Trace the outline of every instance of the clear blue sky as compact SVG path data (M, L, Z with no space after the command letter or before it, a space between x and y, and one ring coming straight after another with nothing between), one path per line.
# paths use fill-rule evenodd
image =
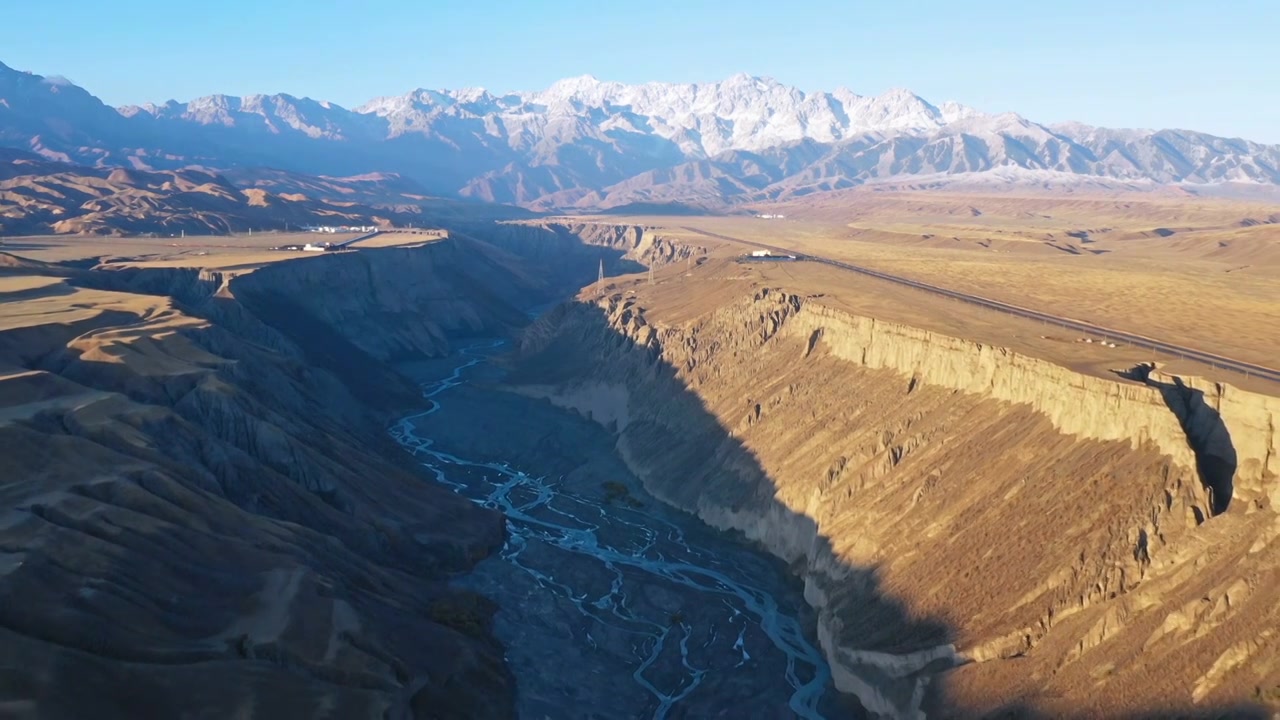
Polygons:
M951 98L988 111L1014 110L1042 123L1070 120L1120 127L1180 127L1280 144L1280 0L687 0L506 0L221 0L215 3L174 0L44 0L5 3L0 61L18 69L64 75L115 106L223 93L285 92L355 106L374 96L403 93L411 89L482 86L494 91L540 89L561 77L585 74L624 82L717 80L741 71L770 76L809 91L845 86L864 95L904 86L936 103Z

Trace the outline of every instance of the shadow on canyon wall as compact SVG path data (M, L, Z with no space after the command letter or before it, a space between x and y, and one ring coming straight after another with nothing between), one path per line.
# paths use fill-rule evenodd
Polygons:
M563 299L596 281L602 264L606 277L646 272L648 266L625 256L627 251L602 245L590 244L559 223L536 226L514 224L480 225L465 223L447 223L450 238L460 238L500 250L517 258L538 274L547 284L546 293L528 304L532 307L552 299Z
M195 346L231 362L207 368L235 392L196 388L195 377L149 380L116 375L121 369L71 353L28 357L35 331L0 339L15 364L67 374L85 385L175 411L138 413L119 432L52 413L22 425L0 426L0 492L21 522L0 523L2 545L23 554L0 558L0 701L24 717L149 717L201 706L227 716L254 707L253 717L305 716L325 710L346 717L373 716L384 701L414 717L502 717L509 712L509 677L498 663L502 653L451 612L444 625L429 613L434 600L476 601L445 588L443 580L501 542L501 519L426 484L382 432L376 413L409 401L413 388L352 342L348 331L295 304L275 305L269 295L237 301L211 297L219 282L188 273L94 274L88 285L175 297L189 314L211 319L214 329L188 332ZM583 334L602 343L595 353L579 354L581 334L573 347L546 349L544 376L588 377L607 361L634 382L638 416L618 432L658 495L683 508L718 506L772 518L788 547L800 547L813 557L834 557L812 518L784 507L760 462L683 383L656 350L617 333L597 307ZM909 603L884 591L875 567L827 567L840 578L824 588L839 611L838 643L848 649L904 654L951 642L956 633L942 618L916 616ZM878 691L864 702L886 709L914 708L918 687L936 716L966 717L979 714L956 705L934 660L899 673L879 670L864 656L847 661ZM530 268L551 276L537 300L592 281L602 258L611 274L644 270L614 250L591 247L563 263L544 258ZM1267 717L1262 707L1243 706L1127 715L1135 720L1163 717ZM1038 717L1035 698L1019 698L999 710L999 717ZM94 482L85 467L122 468L113 476ZM95 323L126 325L132 319L103 315Z
M1154 375L1155 367L1148 364L1140 364L1129 370L1116 372L1123 377L1140 381L1159 390L1164 402L1179 420L1196 459L1199 478L1210 497L1210 511L1215 516L1227 511L1232 503L1234 492L1234 478L1238 463L1238 456L1230 432L1218 411L1206 402L1204 392L1186 384L1182 378L1171 375L1168 381Z
M5 387L5 402L72 398L0 426L0 651L0 716L21 718L170 717L196 706L217 716L306 717L316 715L475 718L508 717L513 713L511 678L486 628L493 610L478 596L449 588L447 577L466 570L502 543L502 518L429 483L385 433L385 418L422 402L416 387L357 344L365 330L400 339L388 313L411 288L427 302L409 305L424 325L452 309L486 327L528 321L511 298L558 298L594 279L601 256L615 269L621 253L603 248L571 265L574 277L532 284L498 280L459 298L447 278L470 287L473 275L498 275L507 261L462 247L451 253L376 252L295 260L252 282L237 281L242 299L220 293L226 276L190 268L100 270L17 261L16 273L68 278L71 285L167 298L182 314L209 322L169 327L133 312L107 310L73 323L49 323L0 332L0 367L40 371ZM347 297L357 288L393 304L358 308L365 325L352 328L314 301ZM121 330L122 342L91 354L88 336Z
M75 324L52 323L0 333L0 366L36 371L6 392L75 402L0 423L0 683L0 715L7 718L174 717L195 708L210 716L307 717L510 717L513 687L499 648L484 631L492 610L481 597L449 588L447 576L467 569L502 543L502 519L425 482L385 434L378 410L419 401L412 385L332 331L288 316L258 318L230 298L209 297L210 282L185 272L87 273L77 283L169 296L186 314L211 322L146 330L147 319L132 312L107 311ZM99 331L138 335L100 354L82 340ZM283 322L307 347L296 347L262 320ZM381 396L365 396L380 377L390 383Z
M1205 402L1205 392L1186 386L1181 378L1175 378L1172 383L1148 382L1161 390L1162 396L1171 410L1178 414L1196 457L1198 475L1211 497L1211 512L1216 515L1226 512L1232 503L1234 491L1234 477L1239 461L1229 430L1216 409Z
M652 335L643 343L621 333L598 306L575 302L555 309L547 316L546 323L574 323L571 332L543 332L523 348L509 379L512 383L555 384L600 377L624 378L630 390L630 417L623 428L604 418L598 419L616 432L619 448L653 494L671 504L711 520L749 513L769 527L742 527L748 539L757 538L801 573L807 562L793 551L800 548L830 579L821 582L834 622L829 623L847 679L842 685L846 690L864 685L857 698L863 712L905 716L922 709L931 717L965 718L972 717L1029 718L1065 717L1059 712L1045 713L1036 697L986 698L981 708L967 707L947 690L950 662L923 653L956 640L955 629L943 618L916 614L908 601L886 592L877 569L837 560L830 538L820 533L814 520L777 500L778 487L755 455L680 379L677 369L666 361ZM1140 712L1112 713L1110 717L1150 720L1157 718L1267 718L1271 713L1263 706L1245 702L1218 707L1172 705ZM1218 483L1230 463L1207 466L1210 483ZM891 669L882 654L917 657ZM1190 393L1186 403L1203 402L1202 394ZM1081 712L1080 720L1097 715Z
M618 443L651 492L664 501L691 512L722 506L731 512L751 512L774 527L773 532L810 557L835 557L828 538L820 534L813 519L789 509L775 498L776 487L757 459L679 379L675 368L663 360L656 345L641 345L616 331L599 307L582 304L564 306L551 311L576 324L568 334L557 332L549 344L520 359L509 380L514 383L568 383L592 377L598 368L607 368L609 378L626 378L633 408L627 423L617 431ZM842 619L849 623L838 639L849 649L908 654L946 644L953 641L953 630L940 618L915 616L905 602L884 592L876 568L845 565L837 570L845 575L831 591L833 600L843 603ZM901 678L868 667L865 680L880 697L861 696L858 703L872 709L908 710L920 680L935 675L936 669L924 663ZM925 700L930 707L947 707L944 682L926 681ZM804 569L803 557L783 557L796 570ZM593 352L584 354L579 348L594 344Z

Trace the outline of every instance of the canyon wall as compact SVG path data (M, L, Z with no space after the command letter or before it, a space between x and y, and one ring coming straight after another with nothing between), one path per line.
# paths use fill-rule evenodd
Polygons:
M491 225L478 232L497 244L460 236L414 248L382 248L293 258L259 267L220 270L107 263L94 268L0 258L0 272L40 280L16 314L30 319L0 325L0 443L7 510L0 517L0 552L0 662L22 669L0 693L0 703L33 717L133 716L199 705L218 715L471 718L510 715L514 690L498 644L487 634L492 604L446 583L503 543L503 520L426 481L384 431L390 419L424 403L414 386L393 370L387 361L445 356L460 340L507 335L529 322L531 308L562 297L595 278L602 249L616 271L625 255L653 257L672 248L624 229L611 235L592 226L549 230L564 242L548 246L545 234ZM83 691L61 698L53 690L74 685Z
M234 295L262 314L278 317L278 326L289 326L302 313L320 325L338 332L367 353L379 359L401 359L447 355L452 339L505 334L528 323L527 307L565 295L569 288L543 276L521 259L487 244L458 237L413 248L380 248L348 253L329 253L313 258L271 265L233 280L229 286Z
M623 252L623 257L649 266L659 267L695 258L707 252L706 248L670 238L657 233L655 228L635 225L618 225L605 223L573 222L562 224L546 224L542 226L551 232L568 234L580 238L587 246L604 247Z
M570 295L596 279L602 259L610 274L643 270L637 261L660 264L681 261L705 252L703 248L667 240L636 226L582 223L570 224L490 223L456 231L449 239L414 248L382 248L330 254L284 263L276 263L234 278L206 272L195 278L190 270L170 271L176 279L155 290L202 299L222 286L242 304L294 334L294 339L306 343L301 335L337 332L366 353L384 361L445 356L457 339L506 335L528 324L530 309ZM153 277L155 272L119 271L115 274ZM133 280L127 287L136 289L141 280ZM200 291L185 291L194 284Z
M31 264L9 270L57 279L49 292L77 310L0 329L0 487L9 501L0 517L0 660L18 669L0 699L29 716L129 716L202 704L220 714L265 717L333 713L348 717L498 717L511 713L512 683L487 628L492 606L446 581L502 544L502 519L426 482L384 432L387 422L422 399L385 361L446 355L459 339L508 333L528 323L528 310L594 278L601 258L614 273L692 257L703 250L654 237L644 228L587 224L509 224L415 248L324 254L241 272L107 266L92 270ZM1163 712L1280 694L1280 532L1275 398L1144 368L1130 380L1092 378L1009 351L832 310L818 299L769 289L673 324L632 295L560 305L524 331L510 380L520 390L578 410L616 433L618 450L656 497L761 544L793 565L819 615L818 633L840 687L879 715L910 718L933 706L957 714L1029 709L1057 716ZM77 697L53 692L76 683Z
M611 223L514 221L481 226L461 225L451 227L451 233L468 237L473 236L523 259L555 277L574 282L580 287L596 280L600 262L603 261L606 272L611 275L643 271L649 266L657 267L683 262L705 255L707 248L661 235L652 228L636 225L620 225Z
M514 688L499 646L488 633L492 603L447 581L503 545L504 520L428 481L385 433L388 421L424 403L415 387L381 361L405 354L443 354L459 336L505 331L528 320L516 301L543 291L499 252L458 244L306 257L239 274L192 269L106 266L92 270L28 263L15 270L38 281L0 327L0 584L0 707L21 718L179 716L195 707L218 717L504 718L514 712Z
M1003 349L836 311L814 299L769 289L680 324L664 325L634 297L617 296L559 307L526 331L511 382L523 391L578 410L617 432L618 448L653 494L722 528L736 530L792 563L805 580L807 598L819 611L819 634L840 686L881 716L915 717L930 707L960 715L1005 710L1081 716L1180 711L1193 705L1253 701L1280 685L1280 611L1280 529L1275 426L1280 400L1148 369L1131 382L1090 377Z

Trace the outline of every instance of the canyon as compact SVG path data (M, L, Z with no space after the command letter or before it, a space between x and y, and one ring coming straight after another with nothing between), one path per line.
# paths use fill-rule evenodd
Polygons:
M221 716L465 717L509 715L514 689L499 646L483 630L493 607L480 596L452 588L447 579L503 544L503 519L424 482L384 433L387 414L420 402L416 388L318 320L270 324L286 311L252 288L252 277L195 268L83 267L34 262L4 255L4 314L0 332L4 509L1 620L5 715L13 717L174 717L194 707ZM456 259L460 243L413 256L427 268ZM504 316L487 305L466 316L476 327L503 327Z
M842 313L786 291L764 289L694 320L668 324L643 298L608 295L552 313L530 332L524 346L532 391L615 428L619 449L655 495L720 527L735 528L787 560L806 577L806 596L819 610L819 631L839 686L890 717L914 717L926 706L998 713L1011 698L1026 698L1030 709L1057 717L1176 712L1194 701L1231 701L1274 683L1276 647L1269 631L1278 613L1268 555L1276 553L1276 398L1149 372L1141 385L1091 378L1005 350ZM945 678L945 696L930 696L930 668L960 666ZM583 358L565 368L563 357Z
M54 264L0 255L0 292L8 309L0 327L0 429L6 509L0 519L0 653L7 671L0 706L22 717L137 716L139 696L164 713L197 701L222 714L495 718L617 701L604 717L704 711L750 687L760 706L804 716L1269 717L1280 696L1280 466L1276 396L1143 364L1094 374L1021 351L849 309L807 263L743 265L735 252L658 227L580 221L456 222L446 238L417 247L368 249L224 269L152 266L127 258ZM546 677L559 657L571 682Z

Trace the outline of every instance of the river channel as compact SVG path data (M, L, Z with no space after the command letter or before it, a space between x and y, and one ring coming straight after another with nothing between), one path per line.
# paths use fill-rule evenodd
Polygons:
M501 345L493 341L461 350L452 368L421 387L428 407L397 422L389 432L438 482L478 504L505 513L509 537L501 551L458 582L491 598L501 607L494 624L517 681L517 708L521 718L803 718L807 719L847 717L850 712L833 689L829 667L804 626L807 612L799 585L775 559L643 494L615 483L601 498L600 488L577 488L563 478L543 477L502 462L462 457L429 436L432 423L447 422L459 388Z

